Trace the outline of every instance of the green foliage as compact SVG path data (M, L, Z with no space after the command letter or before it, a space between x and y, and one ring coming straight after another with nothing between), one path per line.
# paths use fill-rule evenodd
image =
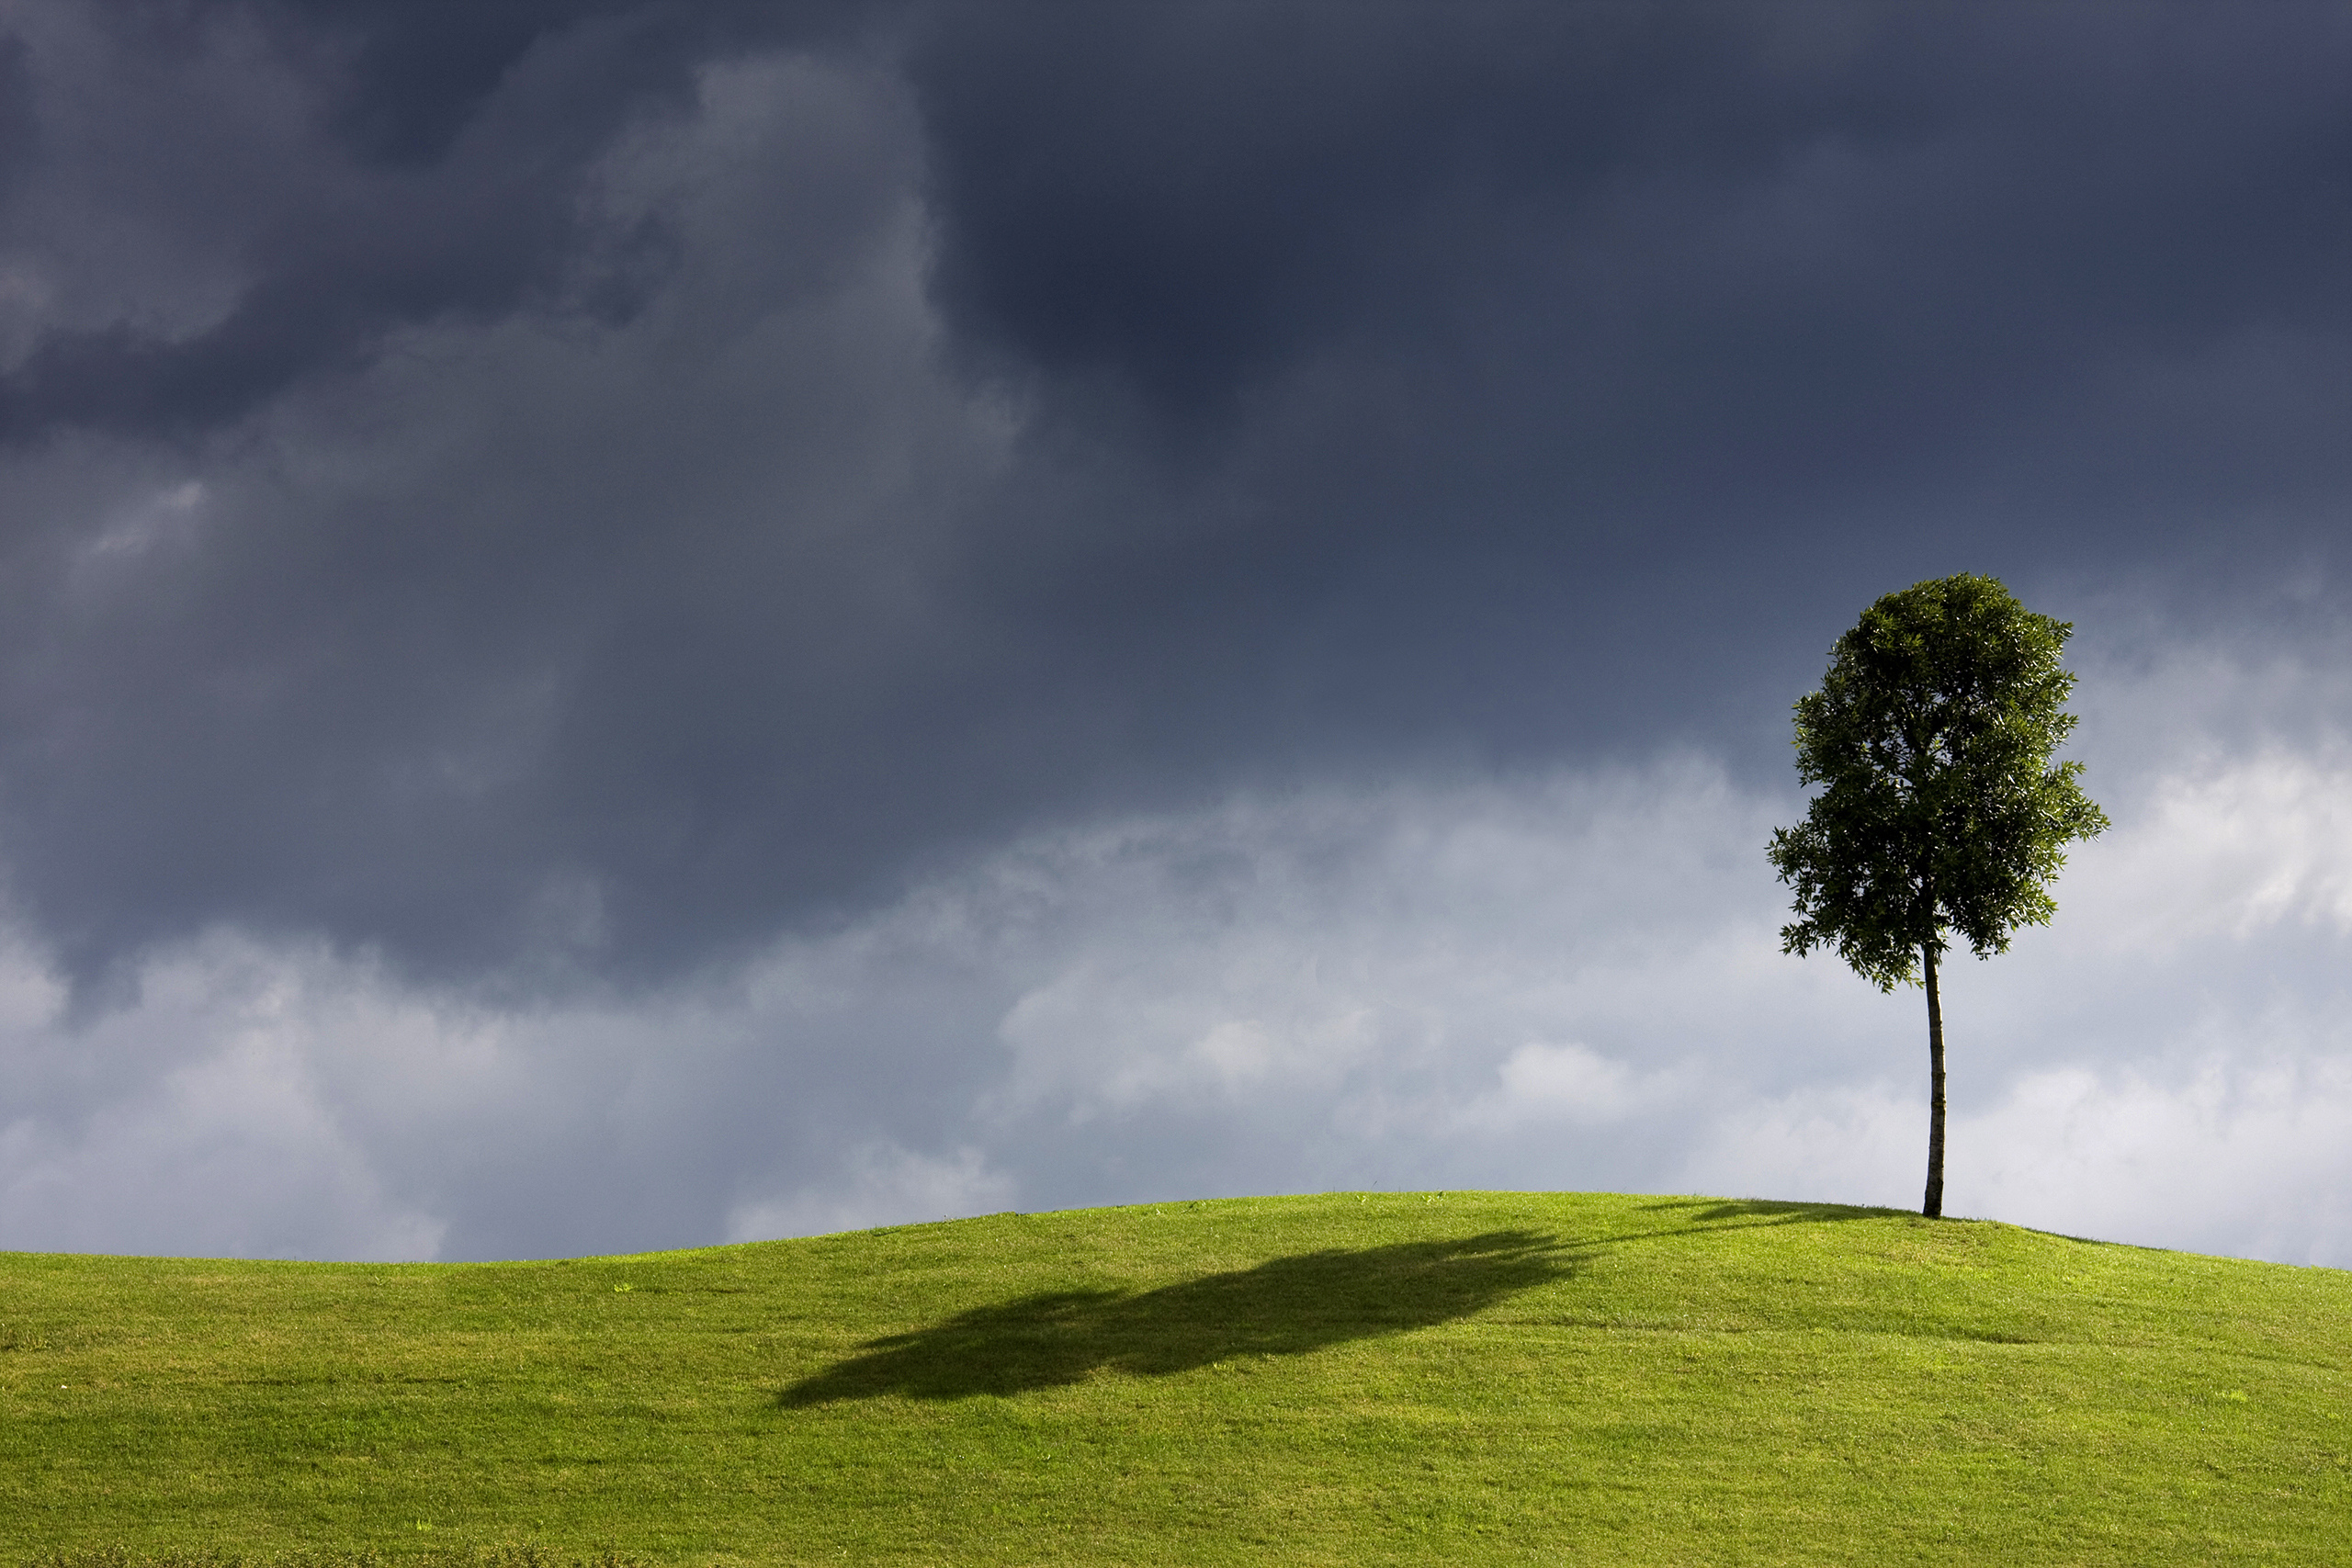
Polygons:
M2352 1502L2352 1274L2185 1256L1836 1205L1555 1193L1335 1194L1024 1215L657 1256L485 1265L334 1265L0 1255L0 1320L24 1331L0 1359L0 1563L8 1568L754 1568L800 1562L1129 1564L1719 1563L2295 1564L2340 1560Z
M2064 845L2103 830L2109 821L2079 787L2080 763L2051 760L2076 722L2063 707L2075 682L2060 661L2072 626L2027 611L1996 579L1962 573L1882 597L1837 644L1821 688L1795 705L1800 780L1822 786L1801 826L1775 830L1769 853L1782 880L1794 886L1796 920L1781 929L1784 950L1800 955L1825 945L1883 990L1918 982L1923 949L1943 952L1947 931L1959 932L1980 959L2006 950L2015 927L2048 922L2055 906L2045 887L2064 863Z

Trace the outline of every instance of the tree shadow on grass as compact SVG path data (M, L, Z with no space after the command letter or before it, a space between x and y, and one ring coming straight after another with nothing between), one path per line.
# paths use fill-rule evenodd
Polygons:
M1756 1224L1839 1222L1889 1217L1904 1211L1830 1203L1783 1201L1692 1198L1663 1200L1639 1206L1645 1212L1685 1211L1679 1218L1713 1228L1747 1228L1724 1225L1721 1222L1744 1221Z
M779 1404L802 1407L887 1394L939 1401L1075 1384L1100 1371L1163 1377L1236 1357L1304 1354L1353 1340L1395 1334L1467 1316L1517 1292L1567 1275L1577 1265L1552 1237L1517 1229L1461 1238L1311 1252L1140 1292L1102 1290L1048 1292L967 1311L934 1326L870 1341L854 1356L784 1390Z

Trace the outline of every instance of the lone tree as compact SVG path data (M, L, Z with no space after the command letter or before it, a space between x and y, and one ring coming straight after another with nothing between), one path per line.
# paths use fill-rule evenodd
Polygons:
M1800 780L1822 786L1799 827L1776 829L1768 853L1781 880L1793 886L1796 919L1781 929L1784 952L1801 955L1826 946L1887 993L1900 984L1925 984L1932 1097L1924 1215L1941 1215L1946 1120L1945 1051L1937 975L1948 931L1961 934L1980 960L2007 950L2014 927L2048 922L2056 907L2046 887L2064 863L2064 845L2104 830L2109 819L2077 785L2081 763L2051 761L2076 720L2062 707L2075 682L2060 661L2072 626L2029 611L1995 578L1963 574L1921 583L1879 599L1837 643L1821 687L1794 705Z

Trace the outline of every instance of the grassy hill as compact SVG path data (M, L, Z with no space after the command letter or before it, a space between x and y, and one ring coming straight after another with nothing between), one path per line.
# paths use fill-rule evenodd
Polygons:
M2081 1242L2001 1225L1833 1206L1593 1195L1443 1193L1230 1201L977 1219L774 1244L567 1262L424 1267L0 1256L0 1562L196 1546L263 1557L303 1548L376 1551L388 1564L467 1544L528 1540L570 1552L606 1544L657 1562L1758 1563L2352 1562L2352 1275Z

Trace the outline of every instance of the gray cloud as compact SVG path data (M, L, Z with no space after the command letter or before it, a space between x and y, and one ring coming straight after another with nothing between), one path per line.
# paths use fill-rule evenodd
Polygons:
M673 289L627 330L518 318L493 333L450 324L416 329L355 389L272 412L235 448L192 465L74 442L19 468L31 515L83 502L84 516L26 544L37 579L20 606L32 654L15 665L19 740L49 758L17 797L17 885L73 961L223 918L288 930L309 922L459 976L570 953L627 964L688 901L709 908L664 958L688 963L800 888L837 893L857 844L833 848L849 800L902 761L841 746L901 662L931 663L951 626L924 625L945 491L990 463L1002 419L938 381L920 290L921 215L905 191L913 148L902 108L872 78L773 59L707 74L697 118L648 122L599 165L600 199L617 223L656 215L692 243Z
M90 245L141 231L167 270L211 274L196 300L166 280L160 321L154 279L96 276L129 294L67 301L0 385L0 444L22 445L65 428L162 438L198 436L233 423L310 380L365 369L401 329L447 321L486 325L521 311L617 326L642 307L670 258L669 238L651 216L616 225L584 199L595 163L627 124L690 105L695 67L719 51L834 31L846 7L813 6L752 23L756 8L542 3L425 7L334 4L69 8L21 22L0 99L12 106L0 145L54 142L62 152L37 190L16 194L12 238L60 271L87 265ZM133 195L96 214L73 210L108 187Z
M320 1022L288 1060L322 1119L290 1157L353 1160L331 1206L266 1221L218 1245L546 1251L860 1215L959 1191L1062 1202L1165 1186L1475 1175L1471 1145L1403 1139L1404 1104L1474 1107L1518 1084L1642 1107L1710 1065L1644 1065L1638 1009L1511 1013L1462 971L1359 1040L1339 1013L1198 1011L1294 929L1277 910L1204 936L1192 898L1248 899L1252 864L1332 920L1366 899L1397 921L1350 939L1380 967L1447 942L1532 975L1518 923L1591 912L1421 908L1378 879L1391 835L1558 808L1684 756L1716 784L1655 775L1729 844L1787 790L1786 708L1863 602L1923 575L1990 570L2116 654L2120 690L2194 694L2193 649L2245 706L2198 721L2232 765L2325 754L2341 643L2352 198L2351 32L2339 7L1119 6L511 4L442 8L349 2L0 10L0 863L26 964L74 998L23 1048L45 1063L113 1038L130 1080L27 1090L19 1168L64 1171L106 1125L166 1127L279 1069L187 1065L139 987L242 964L499 1045L542 1111L510 1126L500 1078L461 1106L368 1119L393 1079L337 1089ZM958 882L1125 822L1159 823L1131 859L1038 870L1045 903L1187 958L1114 979ZM1575 1158L1544 1164L1543 1123L1496 1111L1494 1177L1666 1183L1713 1166L1627 1121L1586 1127ZM1757 1094L1814 1094L1812 1025L1750 1041ZM1039 945L933 951L896 925L929 899ZM2099 739L2120 778L2181 773L2161 706ZM1679 866L1682 932L1770 892ZM695 1001L783 963L832 1004ZM1114 1084L1047 1067L1128 1055L1152 1119L1121 1132ZM1295 1093L1226 1094L1210 1066L1319 1062ZM1408 1012L1471 1054L1415 1079ZM1555 874L1606 876L1612 846L1568 836ZM578 1166L601 1126L667 1154ZM709 1055L647 1066L655 1018ZM1329 1064L1361 1047L1379 1092L1357 1100ZM1675 1037L1748 1027L1727 998ZM1864 1122L1875 1078L1831 1050ZM2166 1055L2148 1093L2208 1081ZM1346 1104L1321 1144L1295 1129Z
M1525 764L1678 738L1778 761L1777 716L1850 606L1894 581L1967 564L2034 583L2319 554L2342 492L2344 139L2335 14L2286 9L2238 26L2185 8L2092 27L2064 12L1388 7L1099 7L1080 17L980 9L811 10L769 27L724 6L481 7L447 38L402 6L217 8L148 22L62 7L21 27L37 149L9 210L17 412L15 615L0 809L19 905L85 981L211 921L317 931L457 982L663 977L877 894L932 855L1068 811L1204 798L1247 781L1444 755ZM121 550L125 513L192 493L181 522ZM119 124L100 84L128 73L143 88Z
M21 949L0 970L0 1043L13 1065L0 1117L0 1231L15 1246L471 1257L631 1249L1002 1209L1275 1190L1422 1186L1728 1190L1904 1205L1917 1200L1925 1119L1922 1007L1915 992L1884 997L1832 963L1778 953L1784 900L1760 853L1767 829L1796 810L1793 791L1743 789L1717 763L1687 754L1629 766L1314 788L1040 830L969 858L834 931L780 940L725 976L656 995L523 1007L460 1003L314 945L215 936L150 961L141 1004L76 1031L61 1021L63 990ZM2305 1262L2352 1263L2352 1213L2335 1201L2352 1157L2352 1061L2341 979L2352 931L2352 756L2336 675L2207 646L2132 676L2130 647L2092 651L2085 730L2128 736L2147 710L2172 716L2159 742L2085 748L2116 830L2075 853L2054 925L1948 977L1954 1072L1953 1208L2067 1231ZM2247 711L2324 710L2250 749L2216 744Z

